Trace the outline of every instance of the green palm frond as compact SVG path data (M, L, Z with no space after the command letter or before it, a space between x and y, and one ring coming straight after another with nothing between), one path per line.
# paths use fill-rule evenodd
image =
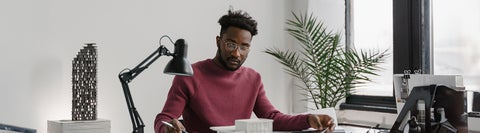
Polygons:
M306 100L314 103L317 109L327 107L335 107L337 102L349 95L355 87L371 81L368 75L378 75L375 72L381 69L378 65L384 62L387 55L387 51L380 52L369 50L367 53L362 50L358 52L354 49L346 50L340 43L341 38L339 33L335 33L328 30L324 24L311 14L298 15L292 12L294 19L285 22L289 27L285 30L300 43L301 49L297 51L289 50L282 50L275 48L266 49L264 52L272 56L285 67L284 70L290 75L302 81L302 84L295 85L305 91Z

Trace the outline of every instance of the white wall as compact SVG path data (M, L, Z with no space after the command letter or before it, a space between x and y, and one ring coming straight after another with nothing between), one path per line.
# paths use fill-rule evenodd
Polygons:
M37 129L38 133L44 133L47 129L46 120L70 119L71 103L71 62L84 43L91 42L97 43L98 55L98 117L111 120L112 133L132 132L131 126L122 89L116 75L124 68L132 68L158 47L158 38L163 35L169 35L172 39L185 38L189 44L189 60L194 62L213 57L216 50L214 40L219 31L217 21L220 16L226 13L230 4L236 9L248 11L258 21L259 35L254 37L252 50L245 65L254 68L262 75L267 95L278 109L287 113L292 112L292 100L291 77L284 73L281 66L270 56L261 52L266 48L274 46L287 49L293 40L284 32L286 18L290 17L294 2L287 0L245 0L241 1L227 0L194 1L178 0L143 0L139 1L121 0L83 0L79 1L69 0L1 0L0 5L0 58L2 62L0 66L1 75L0 84L0 123L9 124ZM132 82L130 86L136 106L146 125L146 132L153 132L153 121L157 113L161 111L173 76L162 74L164 65L170 58L162 57ZM163 43L173 51L172 46L164 39Z
M345 38L345 1L343 0L308 0L308 8L307 8L309 13L314 13L314 14L319 20L323 21L326 26L332 31L341 33L343 41Z

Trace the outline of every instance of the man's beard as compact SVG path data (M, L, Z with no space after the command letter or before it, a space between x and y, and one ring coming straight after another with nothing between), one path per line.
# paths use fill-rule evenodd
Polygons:
M219 49L217 49L217 51L219 54L220 59L219 60L220 64L226 69L230 71L233 71L238 70L243 63L242 61L238 66L239 67L233 68L229 68L226 63L223 57L222 56L222 51Z

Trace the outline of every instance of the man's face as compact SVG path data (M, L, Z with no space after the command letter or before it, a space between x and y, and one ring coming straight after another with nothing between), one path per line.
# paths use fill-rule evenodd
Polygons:
M216 40L218 51L217 51L220 56L219 61L222 65L224 67L228 70L229 70L233 71L238 69L244 62L248 56L250 45L251 40L252 38L251 33L247 30L246 30L231 26L231 27L227 28L223 35L219 36L216 37Z

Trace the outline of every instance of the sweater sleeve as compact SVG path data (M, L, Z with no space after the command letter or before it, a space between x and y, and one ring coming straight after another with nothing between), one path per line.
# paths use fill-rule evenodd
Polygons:
M164 129L163 124L161 121L166 121L168 122L175 118L179 118L181 115L187 103L188 95L185 82L186 78L181 76L175 76L171 87L168 94L167 99L164 105L164 107L161 113L157 114L154 124L154 128L156 133L162 133L164 132L163 127Z
M254 111L257 116L257 117L262 118L273 119L273 130L276 131L297 131L306 129L310 127L308 123L308 115L290 115L284 114L279 111L275 109L266 96L263 87L261 83L260 87L256 102L255 104Z

